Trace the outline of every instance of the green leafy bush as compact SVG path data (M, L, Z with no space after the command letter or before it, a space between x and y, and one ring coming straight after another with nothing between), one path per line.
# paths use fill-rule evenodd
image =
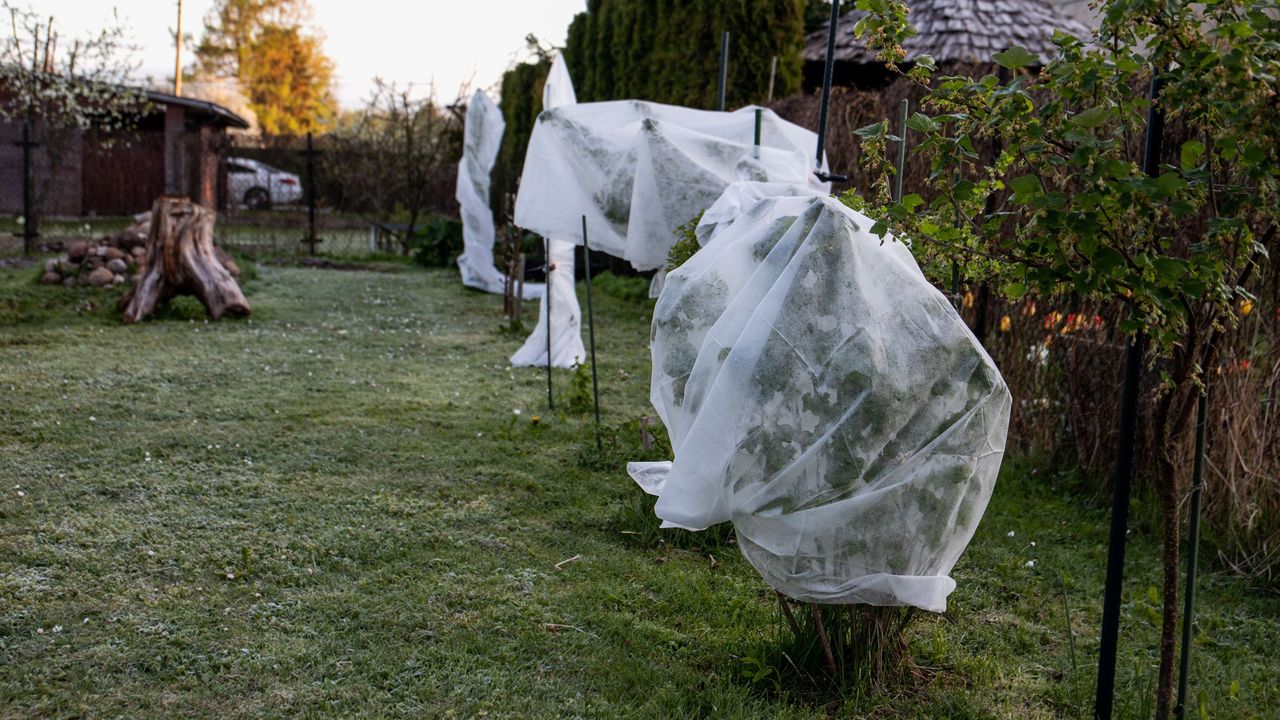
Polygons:
M417 229L411 237L409 242L414 262L425 267L447 267L453 264L456 258L463 250L462 224L459 220L443 217L433 217L423 226Z
M632 276L628 277L615 275L608 270L593 277L593 288L603 294L628 302L640 302L648 300L649 279L639 276Z
M690 259L701 247L696 236L696 229L706 211L704 211L677 228L675 233L677 240L669 252L666 270L671 271L677 269Z

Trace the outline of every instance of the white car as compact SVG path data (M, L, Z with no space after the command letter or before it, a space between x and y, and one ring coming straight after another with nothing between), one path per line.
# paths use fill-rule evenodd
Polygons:
M232 157L227 159L227 179L228 199L230 203L240 204L250 209L259 210L267 209L274 205L294 203L300 201L304 193L298 176L252 159Z

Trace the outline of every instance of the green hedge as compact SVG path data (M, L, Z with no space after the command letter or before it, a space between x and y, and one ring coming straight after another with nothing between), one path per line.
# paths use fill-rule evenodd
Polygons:
M729 109L766 101L772 56L779 59L773 97L781 98L800 91L806 10L815 0L588 0L586 12L579 13L570 24L564 51L579 102L633 98L706 109L715 108L721 33L728 29L731 37L726 103ZM503 75L500 101L506 128L494 179L494 207L500 222L510 215L506 194L515 192L532 128L542 109L541 95L551 62L544 59L515 66Z
M708 109L715 107L721 32L728 30L731 36L726 102L728 109L766 101L772 56L780 58L774 96L781 97L799 91L807 0L588 0L587 11L576 16L569 26L565 53L580 102L633 98Z

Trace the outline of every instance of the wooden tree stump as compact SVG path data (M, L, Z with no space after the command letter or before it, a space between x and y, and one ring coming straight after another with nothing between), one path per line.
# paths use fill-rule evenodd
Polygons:
M174 197L160 197L154 204L151 215L151 222L140 280L120 301L126 323L138 323L150 316L158 305L180 294L194 295L203 305L212 319L217 320L226 315L241 317L249 315L250 308L233 274L234 264L226 254L212 243L216 213L184 198Z

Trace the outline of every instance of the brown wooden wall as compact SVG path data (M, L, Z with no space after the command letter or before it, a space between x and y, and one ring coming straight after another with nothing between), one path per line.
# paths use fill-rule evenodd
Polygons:
M95 133L85 137L81 180L82 214L136 214L147 210L164 189L164 147L162 134L153 132L132 133L128 142L118 141L108 144L101 143Z
M22 211L22 177L21 173L22 151L16 144L21 138L22 124L18 122L0 120L0 212L16 214ZM81 139L78 135L71 137L67 155L58 174L47 186L44 213L48 215L79 215L81 205L81 189L79 181L82 160ZM39 194L49 174L44 154L38 149L33 152L33 181L34 193ZM34 136L38 141L41 136L41 128L37 125Z

